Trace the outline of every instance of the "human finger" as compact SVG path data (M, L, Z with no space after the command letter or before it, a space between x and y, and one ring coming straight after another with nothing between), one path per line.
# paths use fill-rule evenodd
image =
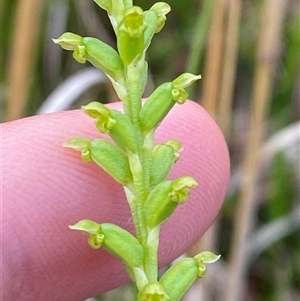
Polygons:
M2 151L3 195L2 225L3 229L2 246L3 250L4 300L34 300L81 301L88 297L101 293L125 283L128 279L121 263L103 249L97 250L91 249L86 242L86 237L68 229L68 225L76 223L80 219L89 218L99 222L112 222L133 231L130 212L121 186L93 163L86 164L82 162L77 152L62 148L61 144L77 134L89 138L104 137L96 131L92 120L78 110L51 114L37 116L3 124ZM193 176L200 185L192 191L189 201L177 209L174 215L162 228L159 256L161 267L181 254L204 233L216 216L224 197L229 175L228 152L222 134L213 120L199 105L188 101L184 106L175 106L157 130L157 142L176 139L182 142L184 149L170 176L172 178L185 175ZM121 108L120 102L109 106L116 108Z

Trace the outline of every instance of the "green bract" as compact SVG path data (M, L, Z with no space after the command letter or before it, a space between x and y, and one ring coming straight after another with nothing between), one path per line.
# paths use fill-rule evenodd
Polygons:
M87 61L106 74L123 104L123 111L114 110L99 102L95 101L83 106L82 110L93 119L102 139L89 139L79 136L74 137L62 145L80 152L82 159L86 162L93 161L115 180L123 186L131 212L136 234L132 234L118 225L111 223L98 223L85 218L69 228L89 234L88 243L93 249L104 248L123 262L131 279L135 282L139 291L137 301L178 301L192 284L197 277L203 277L206 271L206 264L215 262L220 257L206 250L193 258L187 258L178 262L158 280L158 252L160 228L171 217L177 206L186 202L191 190L198 185L194 178L186 176L173 180L167 179L173 166L178 159L182 146L180 142L172 139L164 143L155 144L155 131L175 104L184 104L188 97L186 88L202 76L184 73L172 81L164 83L157 87L143 103L142 98L147 83L148 67L146 52L154 35L162 29L166 21L166 15L172 10L167 3L161 2L155 3L148 11L133 5L132 0L93 0L97 5L106 11L113 27L116 37L117 50L98 39L91 37L84 37L68 32L53 41L66 50L73 51L73 56L80 64ZM107 139L101 136L107 135Z

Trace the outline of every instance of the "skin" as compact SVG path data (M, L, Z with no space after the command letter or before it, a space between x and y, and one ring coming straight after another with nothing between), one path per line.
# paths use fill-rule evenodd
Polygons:
M88 237L76 231L71 231L67 226L87 217L98 222L113 222L133 232L129 209L121 186L94 164L82 162L79 155L75 150L63 148L61 144L77 134L90 138L102 137L95 128L92 120L80 110L75 110L26 118L2 125L2 200L2 301L16 300L29 301L35 300L78 301L99 294L128 282L128 278L120 261L102 249L94 250L86 243ZM172 138L182 142L184 149L169 178L187 175L195 177L200 185L192 191L187 203L179 207L171 218L162 228L159 252L160 266L164 266L183 253L186 249L200 238L215 218L223 202L229 178L229 162L226 144L220 131L210 115L195 103L188 102L182 106L176 105L157 130L157 142L162 142ZM109 107L121 109L120 103L115 103Z

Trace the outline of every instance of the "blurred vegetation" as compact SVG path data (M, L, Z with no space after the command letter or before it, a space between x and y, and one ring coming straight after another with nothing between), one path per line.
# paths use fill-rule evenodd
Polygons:
M299 81L300 25L299 2L295 0L226 0L169 0L172 11L162 32L155 37L148 54L151 84L147 88L148 95L157 84L174 78L185 70L202 74L203 80L189 96L213 114L226 136L232 161L232 178L227 197L217 223L211 234L216 242L208 244L200 241L199 246L212 247L222 253L223 263L221 269L225 270L224 278L217 283L222 292L212 294L208 293L201 299L196 287L193 297L186 297L185 301L212 300L237 301L226 293L227 279L236 273L243 275L235 284L245 286L242 300L284 300L291 301L300 299L300 257L299 222L288 223L297 212L299 221L299 121L300 113L299 104L300 94ZM95 36L114 46L115 39L106 15L90 0L3 0L1 11L1 95L0 102L3 109L2 121L34 115L47 97L62 83L78 71L88 67L74 61L71 56L52 43L51 39L66 31L71 31L84 36ZM278 224L278 238L271 232L271 243L265 247L257 245L256 256L244 259L244 267L235 269L235 248L247 248L247 242L261 230ZM93 99L109 102L117 100L106 84L84 91L74 108ZM277 30L272 22L263 22L267 14L264 9L268 6L275 10L283 2L278 15ZM100 297L99 300L118 300L118 293L125 297L127 291L130 301L130 287L125 287L119 292L110 292ZM157 1L135 0L135 4L147 9ZM244 219L238 221L240 212L249 222L243 234L239 234L239 228L243 228ZM240 246L235 245L234 233L244 243ZM246 179L249 174L253 176L252 187ZM273 45L266 40L274 33ZM279 136L275 143L271 143L271 138ZM263 89L267 91L260 97L259 91ZM205 288L209 291L210 286L204 281ZM260 70L264 70L260 79Z

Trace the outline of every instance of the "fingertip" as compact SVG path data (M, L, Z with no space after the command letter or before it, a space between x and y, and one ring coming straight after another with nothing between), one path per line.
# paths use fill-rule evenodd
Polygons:
M83 163L76 152L62 147L62 143L76 135L80 135L91 139L102 137L95 128L93 121L80 111L76 110L32 117L5 124L3 128L3 172L6 176L3 181L4 226L14 230L12 234L18 241L19 249L14 252L21 258L17 261L8 259L13 247L5 230L3 237L9 270L20 271L14 280L22 282L23 288L31 291L32 296L37 296L44 300L81 300L113 288L129 280L121 263L104 250L93 250L86 244L86 237L68 229L68 224L73 224L83 218L89 218L99 222L113 222L133 231L129 207L126 201L122 187L95 165ZM192 192L189 201L178 209L162 230L162 241L160 245L160 263L164 265L180 255L204 233L218 213L224 198L229 176L229 157L225 141L220 130L209 114L198 105L190 101L182 106L176 105L157 130L157 142L176 139L182 142L184 149L170 176L172 178L185 175L193 176L200 185ZM122 107L120 103L115 103L108 106L118 109Z

